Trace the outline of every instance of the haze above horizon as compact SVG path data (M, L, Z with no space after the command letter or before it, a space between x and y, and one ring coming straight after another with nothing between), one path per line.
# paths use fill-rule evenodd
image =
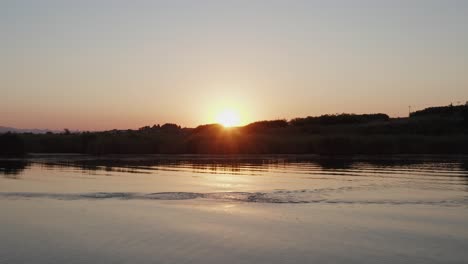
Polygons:
M468 101L468 1L461 1L185 1L0 1L0 30L2 37L0 44L0 127L88 130L124 129L173 122L189 127L220 121L227 126L242 125L259 120L300 117L333 113L386 113L392 116L407 116L409 104L415 109Z

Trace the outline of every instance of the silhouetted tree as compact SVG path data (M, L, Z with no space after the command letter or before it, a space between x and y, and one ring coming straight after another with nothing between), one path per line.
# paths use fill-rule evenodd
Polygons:
M161 126L161 130L164 132L178 132L182 129L181 128L179 125L171 123L167 123Z
M376 114L364 114L360 115L354 114L344 114L328 115L324 115L316 117L296 118L290 121L291 125L295 126L318 125L332 125L349 124L353 124L366 123L380 121L387 121L390 119L388 115L380 113Z
M447 106L433 107L426 108L422 110L416 111L411 113L410 117L425 117L444 116L444 117L451 116L456 117L457 115L461 115L462 113L468 106L464 105L461 105L455 106L451 104Z
M1 134L0 137L0 154L7 155L20 155L25 153L24 144L24 143L21 137L17 134L12 133L8 132L9 133Z
M462 113L463 120L465 127L468 127L468 103L467 101L467 105L464 106Z
M279 119L281 120L261 121L260 121L249 124L243 128L244 131L253 132L263 132L267 131L271 129L280 128L284 128L288 126L288 122L284 119Z

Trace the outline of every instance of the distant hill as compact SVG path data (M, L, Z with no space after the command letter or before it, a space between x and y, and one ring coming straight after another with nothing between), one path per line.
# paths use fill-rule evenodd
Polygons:
M56 131L45 129L21 129L9 127L0 126L0 133L12 132L13 133L29 133L40 134L44 134L48 132L58 132Z
M463 105L456 105L440 106L425 108L425 109L413 112L410 115L410 117L445 117L462 118L466 118L468 113L468 101L467 104Z

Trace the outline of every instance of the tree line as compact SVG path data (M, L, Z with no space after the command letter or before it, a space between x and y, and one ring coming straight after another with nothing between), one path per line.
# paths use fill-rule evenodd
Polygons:
M183 128L177 124L169 123L162 125L145 126L136 130L114 130L98 132L73 132L66 130L60 133L33 134L29 133L16 134L12 133L0 134L0 155L19 155L27 153L78 153L98 155L111 154L322 154L326 155L345 154L399 154L403 153L434 154L468 154L468 106L447 106L425 109L414 113L408 118L391 118L385 114L345 114L325 115L314 117L297 118L290 120L268 120L255 122L242 127L225 128L218 124L201 125L195 128Z

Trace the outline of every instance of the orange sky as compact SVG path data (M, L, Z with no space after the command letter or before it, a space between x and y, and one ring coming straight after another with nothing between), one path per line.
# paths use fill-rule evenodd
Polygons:
M448 1L394 1L378 4L374 1L358 1L351 5L346 1L331 3L327 1L255 1L171 1L99 2L91 1L61 2L14 1L0 3L0 29L2 36L0 47L0 126L35 128L91 130L137 128L141 126L171 122L190 127L215 122L220 112L231 109L238 114L242 124L265 119L290 118L331 113L366 113L383 112L393 116L407 116L409 104L416 110L433 105L445 105L468 100L468 26L468 4Z

